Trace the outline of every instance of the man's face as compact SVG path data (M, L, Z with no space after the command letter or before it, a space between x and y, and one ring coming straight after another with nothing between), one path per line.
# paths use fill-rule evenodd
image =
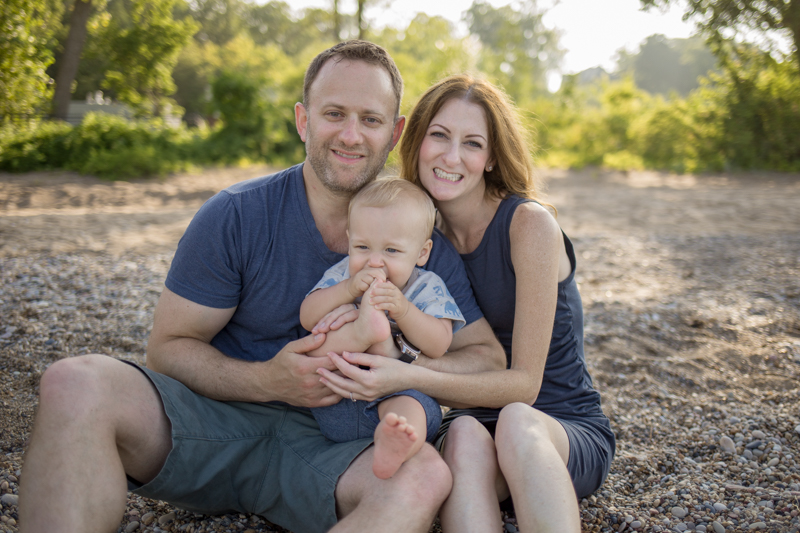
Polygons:
M351 195L376 177L385 164L388 154L398 141L404 124L402 116L395 124L395 111L397 103L389 74L382 67L359 61L344 60L338 61L334 58L325 63L312 84L309 93L308 110L301 104L296 104L296 120L301 139L306 143L307 161L317 179L330 191Z

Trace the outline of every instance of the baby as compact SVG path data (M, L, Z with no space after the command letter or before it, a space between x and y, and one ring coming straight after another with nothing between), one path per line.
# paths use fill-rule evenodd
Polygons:
M399 347L404 361L413 362L416 350L437 359L447 351L454 332L464 325L465 321L444 283L436 274L420 269L427 263L432 247L431 237L435 219L435 209L428 195L416 186L403 179L382 179L365 186L350 201L348 222L349 256L329 269L301 304L300 319L303 327L311 331L326 314L342 305L360 302L359 318L328 334L324 345L309 355L322 356L330 352L361 352L394 357ZM372 402L360 401L341 401L333 406L311 409L326 438L339 442L374 436L373 472L381 479L388 479L436 433L441 422L441 411L436 400L415 390L405 390Z

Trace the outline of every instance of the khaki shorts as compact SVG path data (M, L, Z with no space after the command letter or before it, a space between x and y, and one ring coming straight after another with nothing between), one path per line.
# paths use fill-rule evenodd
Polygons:
M139 495L168 502L180 508L204 514L239 512L258 514L276 524L296 532L325 532L337 523L334 491L339 478L357 456L372 443L372 438L343 443L334 443L324 437L309 410L288 405L216 401L196 394L176 380L142 367L136 366L151 380L159 392L166 413L172 425L172 448L162 469L155 479L144 485L129 479L129 490Z

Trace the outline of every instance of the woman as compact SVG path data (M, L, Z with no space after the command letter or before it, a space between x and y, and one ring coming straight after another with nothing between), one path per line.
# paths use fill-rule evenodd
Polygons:
M444 374L411 365L392 365L395 378L453 405L480 405L486 408L450 410L440 430L442 453L453 474L454 488L439 514L444 532L495 531L501 522L501 503L513 502L520 531L581 531L577 498L590 494L603 483L614 454L615 440L586 368L583 351L583 311L575 280L575 256L572 245L549 210L536 201L532 163L515 110L501 91L486 82L462 75L444 79L425 92L410 116L400 150L403 176L427 190L439 211L437 226L462 255L478 303L507 353L507 370L474 374ZM351 391L364 396L366 379L336 356L341 371L356 381L337 380L330 388L346 397Z
M443 531L491 531L500 521L500 502L512 495L521 531L580 531L580 520L575 491L581 498L597 489L606 476L614 451L614 438L587 371L583 354L582 307L575 280L575 256L569 239L563 234L550 212L536 201L532 162L514 109L502 93L488 83L465 76L455 76L437 83L425 93L411 114L401 148L402 175L429 191L440 214L438 226L461 254L480 307L504 347L509 362L501 386L510 404L502 409L455 410L448 413L443 455L454 476L454 488L440 513Z

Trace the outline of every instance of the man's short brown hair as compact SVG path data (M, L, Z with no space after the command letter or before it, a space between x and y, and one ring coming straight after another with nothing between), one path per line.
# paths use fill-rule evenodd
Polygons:
M326 62L331 59L337 62L344 60L356 60L383 67L390 76L397 103L394 117L398 118L403 89L403 82L399 71L394 61L385 49L378 45L368 41L360 40L349 40L340 43L322 52L313 59L308 68L305 75L303 94L303 104L307 109L309 105L309 96L311 85Z

